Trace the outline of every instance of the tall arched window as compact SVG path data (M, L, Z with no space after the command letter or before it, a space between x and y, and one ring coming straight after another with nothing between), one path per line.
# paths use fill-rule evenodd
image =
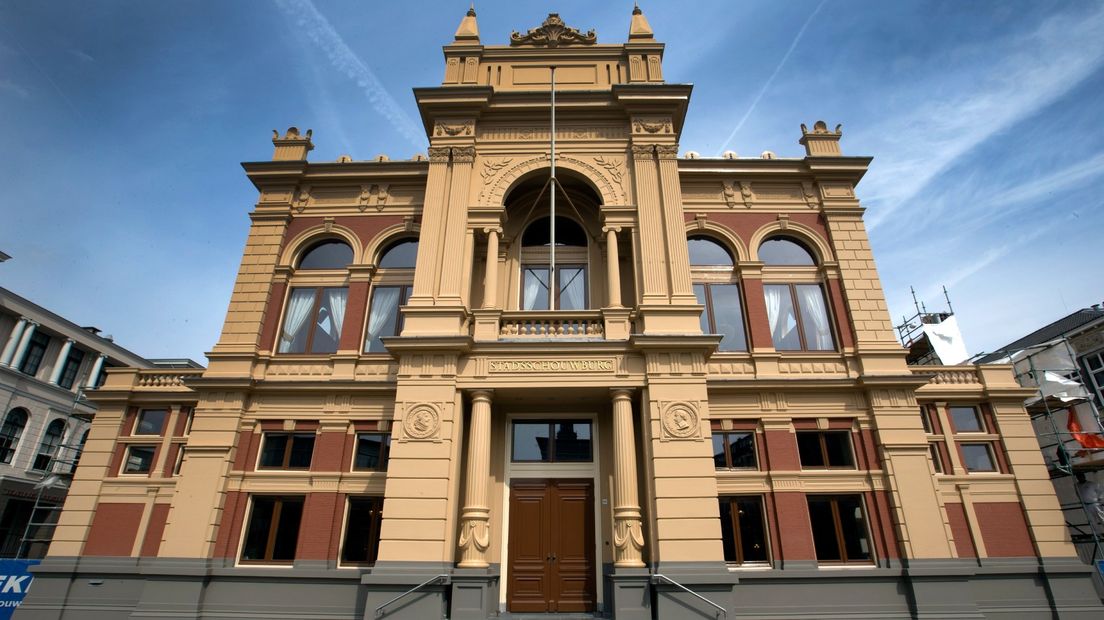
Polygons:
M353 249L344 240L326 239L316 243L304 252L298 263L297 270L343 270L340 275L335 274L333 280L339 286L296 286L294 273L286 304L277 349L277 353L301 353L324 354L337 352L339 345L348 295L344 271L353 259Z
M15 408L10 411L5 418L2 427L0 427L0 463L9 464L12 462L19 440L26 426L28 419L28 414L26 410L22 408Z
M556 244L556 258L555 273L550 276L551 262L551 217L543 217L529 224L522 236L521 260L522 264L521 310L579 310L589 308L587 272L587 235L581 226L569 218L557 217L555 230Z
M725 247L711 238L703 236L695 236L688 239L689 254L693 287L697 301L705 307L700 317L702 333L723 335L718 350L725 351L747 351L747 344L740 287L735 278L733 257Z
M769 324L775 349L781 351L829 351L835 349L835 342L825 294L819 280L814 255L798 240L784 236L774 236L763 241L759 248L759 258L764 264L764 295ZM771 269L779 266L786 269Z
M40 444L39 449L33 464L33 469L41 471L50 471L53 462L57 455L58 450L63 438L66 426L65 422L60 419L56 419L49 424Z
M392 243L383 250L377 263L379 267L374 278L364 347L366 352L375 353L387 352L381 338L396 336L402 331L402 320L400 309L409 299L413 286L414 272L418 248L418 240L414 238L405 238Z

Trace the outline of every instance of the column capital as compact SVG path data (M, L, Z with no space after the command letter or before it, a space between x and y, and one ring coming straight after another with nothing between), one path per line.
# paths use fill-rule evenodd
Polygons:
M602 232L607 234L611 232L616 233L620 233L623 227L620 225L607 225L602 227Z
M611 399L616 402L618 401L631 400L636 390L633 388L610 388Z
M470 396L473 402L485 402L490 403L492 402L494 390L492 389L478 389L470 392Z
M503 230L501 226L489 226L481 228L483 233L489 235L493 233L500 236L503 234Z

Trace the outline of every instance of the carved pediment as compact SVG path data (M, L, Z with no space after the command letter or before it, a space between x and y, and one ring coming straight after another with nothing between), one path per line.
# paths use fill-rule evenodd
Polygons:
M591 45L596 43L596 35L593 29L584 34L575 28L567 27L557 13L550 13L540 27L531 29L523 35L515 31L511 34L511 46L529 45L553 47L575 44Z

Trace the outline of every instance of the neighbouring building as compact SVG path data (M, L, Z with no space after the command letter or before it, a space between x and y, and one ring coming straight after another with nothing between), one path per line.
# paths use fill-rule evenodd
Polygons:
M429 141L428 157L311 162L312 132L275 134L273 160L243 164L259 195L222 333L203 369L113 369L93 397L100 407L55 537L20 618L478 618L550 612L598 613L623 619L741 617L1098 618L1103 611L1072 545L1023 401L1029 395L1006 366L909 366L889 318L855 190L872 159L840 154L841 131L820 122L801 131L803 158L678 157L679 141L692 87L662 77L663 46L637 8L625 43L598 44L596 35L569 27L555 14L504 45L483 45L471 10L444 49L444 82L414 91ZM548 104L555 79L555 125Z
M107 369L114 367L151 368L152 363L100 336L95 328L80 326L6 289L0 288L0 468L0 558L39 558L44 555L50 539L57 510L66 495L66 488L87 437L96 406L85 397L87 391L102 384Z

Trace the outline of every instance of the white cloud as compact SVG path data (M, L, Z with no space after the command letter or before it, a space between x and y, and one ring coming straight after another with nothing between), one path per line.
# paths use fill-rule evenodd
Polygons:
M415 122L397 103L370 68L349 47L325 17L321 14L310 0L278 0L279 7L295 21L295 25L322 51L326 54L333 68L339 71L358 84L375 111L385 118L395 129L413 144L420 148L425 147L425 136L420 124Z
M28 89L16 83L6 79L0 79L0 91L8 92L16 95L23 99L27 99L30 97L30 93Z
M987 43L985 49L953 50L946 58L934 59L939 68L925 76L918 76L911 92L927 95L925 102L906 113L899 109L885 122L868 129L872 144L881 144L875 172L864 182L868 205L873 207L867 220L868 229L874 230L917 194L937 175L979 144L1060 98L1104 63L1104 5L1097 5L1091 15L1071 12L1050 17L1030 33ZM980 69L973 54L993 59ZM911 217L929 217L933 214L926 208L922 214L913 209ZM958 70L948 64L957 58L961 63Z

